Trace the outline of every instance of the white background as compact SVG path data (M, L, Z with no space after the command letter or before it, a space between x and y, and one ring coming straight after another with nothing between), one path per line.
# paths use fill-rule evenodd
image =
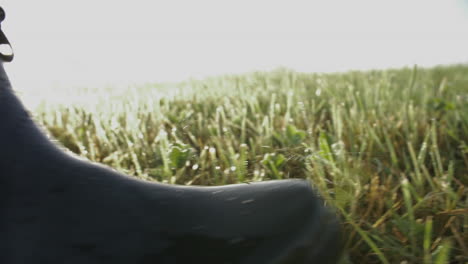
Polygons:
M425 66L450 63L468 62L468 0L423 0L313 1L237 0L233 1L213 0L172 0L166 1L120 0L40 0L5 0L0 3L7 13L7 19L1 25L14 46L16 58L7 68L13 82L18 89L39 89L43 87L67 85L94 85L132 83L152 81L177 81L192 77L198 78L225 73L240 73L255 70L267 70L282 66L305 72L327 72L354 69L382 68L418 65Z

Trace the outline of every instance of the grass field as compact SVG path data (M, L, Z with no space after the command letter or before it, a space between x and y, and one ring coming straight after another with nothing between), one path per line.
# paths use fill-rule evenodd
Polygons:
M302 74L283 69L267 73L254 73L236 76L223 76L202 81L189 81L175 85L151 84L123 89L104 88L52 91L44 96L48 99L32 110L37 120L68 149L91 160L103 163L139 178L177 184L216 185L273 179L309 178L342 218L345 232L346 252L342 263L468 263L468 138L468 64L427 69L413 68L382 71L352 72L341 74Z

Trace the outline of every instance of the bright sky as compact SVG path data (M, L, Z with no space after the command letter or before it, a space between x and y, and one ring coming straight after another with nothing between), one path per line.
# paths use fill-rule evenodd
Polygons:
M285 1L265 0L184 0L85 0L75 1L53 0L30 1L22 0L2 0L0 4L6 11L7 17L2 26L13 45L16 59L6 67L16 87L23 89L41 86L76 85L101 85L105 83L135 83L151 81L179 81L193 76L197 78L226 73L240 73L255 70L268 70L283 66L305 72L322 72L407 66L415 64L426 66L438 64L468 62L468 0L403 0L307 1L289 0Z

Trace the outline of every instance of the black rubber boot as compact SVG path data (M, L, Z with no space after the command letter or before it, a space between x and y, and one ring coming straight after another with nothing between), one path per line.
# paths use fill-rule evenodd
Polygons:
M222 263L241 264L282 263L300 264L304 263L336 263L341 249L340 225L335 214L328 210L307 181L299 180L274 181L213 187L195 187L166 185L142 181L123 175L103 166L82 160L67 153L49 139L33 121L12 90L2 63L0 69L0 264L29 264L33 263L56 264L108 264Z

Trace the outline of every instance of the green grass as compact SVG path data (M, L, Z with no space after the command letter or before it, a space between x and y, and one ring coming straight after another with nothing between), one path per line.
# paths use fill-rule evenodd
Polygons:
M466 263L468 259L468 98L468 66L457 65L427 69L420 68L335 74L305 74L282 70L271 72L213 78L202 81L189 81L170 87L163 85L148 85L120 90L109 88L99 90L85 89L66 91L86 100L64 101L62 105L44 103L34 110L35 116L65 147L80 155L140 178L176 184L216 185L273 179L302 178L311 179L330 205L334 206L342 219L345 232L346 252L342 263ZM50 98L66 93L57 90L45 96Z

